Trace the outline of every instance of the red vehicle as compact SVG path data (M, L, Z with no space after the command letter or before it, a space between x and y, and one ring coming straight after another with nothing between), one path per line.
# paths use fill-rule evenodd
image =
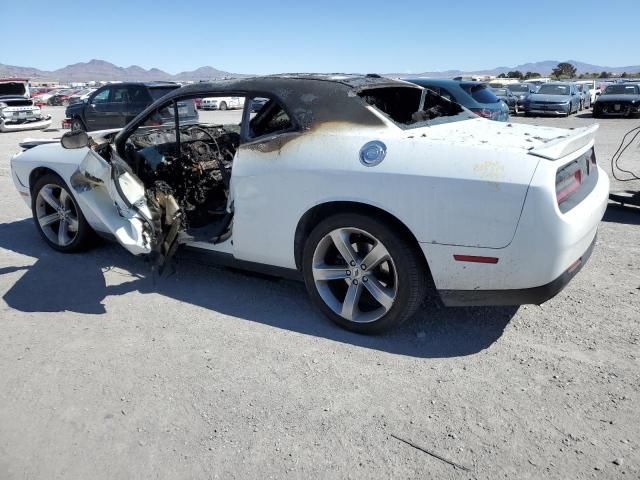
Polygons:
M203 98L195 98L194 101L196 109L201 109L202 99Z

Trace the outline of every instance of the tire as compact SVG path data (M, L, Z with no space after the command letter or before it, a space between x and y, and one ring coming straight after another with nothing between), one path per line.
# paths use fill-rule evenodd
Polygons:
M519 113L519 111L517 103L516 103L514 107L514 116L517 116Z
M93 232L81 211L75 199L62 179L54 174L46 174L37 180L32 190L32 213L37 230L50 247L60 252L69 253L83 250L88 247L93 236ZM64 210L59 209L62 205Z
M79 118L74 118L71 123L71 128L70 126L71 131L86 131L86 128L83 123Z
M222 101L219 107L219 110L224 111L226 111L228 107L227 106L226 102Z
M571 102L569 105L569 108L566 114L564 115L569 118L572 113L572 109L573 107Z
M303 273L306 286L312 300L325 315L343 328L359 333L376 334L397 327L415 313L426 295L427 289L428 270L421 254L413 244L384 222L359 213L342 213L323 219L313 230L305 242L303 254ZM360 262L368 258L372 261L377 257L373 268ZM351 260L345 262L344 258L350 256ZM337 244L345 255L340 254Z

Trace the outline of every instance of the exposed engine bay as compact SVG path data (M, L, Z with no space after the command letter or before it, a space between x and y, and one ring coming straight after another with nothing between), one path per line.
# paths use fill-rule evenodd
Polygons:
M219 220L227 213L227 203L232 164L240 140L239 127L229 126L199 124L181 127L177 137L174 129L159 128L149 129L141 129L129 139L127 153L133 169L147 189L150 200L160 201L160 206L166 202L175 202L182 214L181 229L203 227Z

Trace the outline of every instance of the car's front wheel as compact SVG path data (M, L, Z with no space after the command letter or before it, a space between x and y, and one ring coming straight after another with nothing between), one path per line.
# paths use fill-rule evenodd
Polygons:
M425 297L428 275L423 257L414 245L384 222L359 213L345 213L332 216L322 221L313 229L306 242L303 254L303 272L306 285L312 299L324 314L344 328L361 333L378 333L397 326L414 314Z
M85 249L89 244L93 232L81 211L76 201L61 178L54 174L47 174L37 180L32 191L32 212L36 227L46 242L54 249L63 252L72 252Z
M219 107L219 110L226 111L228 107L227 106L226 102L222 101Z

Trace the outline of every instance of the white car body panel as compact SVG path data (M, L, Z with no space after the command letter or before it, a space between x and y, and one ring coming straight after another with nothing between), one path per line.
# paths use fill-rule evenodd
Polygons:
M598 168L599 179L596 186L581 203L562 214L556 200L556 172L593 148L596 126L570 130L495 122L479 118L402 130L372 107L367 107L384 121L379 127L328 122L310 132L302 131L283 133L239 145L233 164L229 203L234 205L232 238L216 245L192 241L189 246L231 254L235 259L296 270L295 237L300 220L311 208L331 202L349 202L373 206L395 217L413 234L426 258L438 291L466 291L527 289L548 284L564 273L592 245L607 202L609 182L605 172ZM144 230L145 218L144 191L133 177L124 186L129 203L121 200L113 182L110 165L90 149L65 150L58 144L43 144L14 157L11 162L15 185L30 205L29 176L34 168L49 167L73 187L73 175L96 179L91 188L73 188L73 192L90 225L98 231L111 234L131 253L144 254L151 251ZM373 140L383 141L388 149L384 160L374 167L365 166L358 157L362 146ZM494 264L456 262L454 255L490 256L500 259ZM137 202L138 213L125 205Z

